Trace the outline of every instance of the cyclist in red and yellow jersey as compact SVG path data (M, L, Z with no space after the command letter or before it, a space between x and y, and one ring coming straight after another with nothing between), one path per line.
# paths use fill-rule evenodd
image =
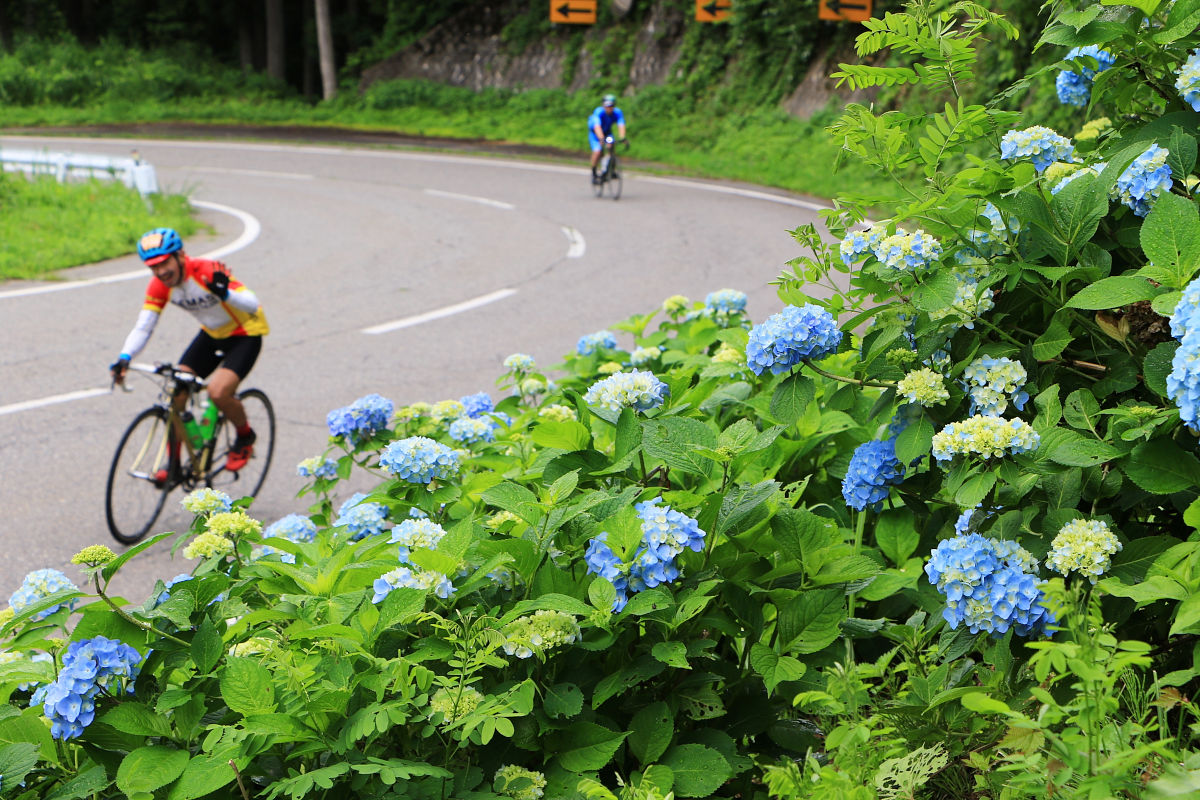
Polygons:
M178 365L179 369L208 379L207 387L211 400L236 428L236 439L227 457L226 469L237 472L251 456L256 437L237 394L238 386L254 365L269 328L257 296L233 277L222 262L187 257L179 234L171 228L157 228L143 235L138 243L138 254L153 273L138 320L126 339L119 358L110 366L115 382L122 382L130 361L147 343L168 300L192 313L202 328L183 354ZM174 442L171 463L178 466L180 444L178 435Z

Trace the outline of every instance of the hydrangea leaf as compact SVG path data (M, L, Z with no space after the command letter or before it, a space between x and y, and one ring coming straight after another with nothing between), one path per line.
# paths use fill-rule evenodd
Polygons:
M1108 212L1109 204L1107 194L1097 188L1098 176L1087 174L1069 183L1055 195L1051 196L1050 207L1056 221L1055 229L1061 232L1070 252L1078 252L1095 234L1100 222Z
M781 656L765 645L756 642L752 646L750 656L751 667L763 678L768 694L773 693L775 688L780 682L798 680L803 677L808 668L804 663L791 656Z
M1162 291L1153 286L1144 278L1131 275L1121 275L1102 279L1082 289L1069 299L1064 307L1088 310L1097 310L1117 308L1132 303L1150 300Z
M1200 3L1196 0L1178 0L1172 6L1168 15L1167 21L1163 29L1153 34L1151 38L1158 44L1166 44L1187 36L1192 33L1200 22Z
M674 792L679 797L690 797L701 798L710 796L730 777L732 771L726 759L716 750L701 744L683 744L672 748L662 757L662 763L674 771Z
M529 435L535 443L548 448L556 448L568 451L575 451L583 449L587 446L591 438L591 433L585 425L577 421L570 420L561 422L555 421L543 421L538 423Z
M1189 596L1181 602L1175 611L1175 616L1169 632L1171 636L1200 633L1200 592Z
M577 722L546 743L556 747L556 756L561 766L569 771L579 773L595 771L604 767L611 759L629 733L619 733L592 722Z
M1140 236L1141 245L1147 257L1156 267L1169 269L1174 278L1171 288L1182 289L1191 279L1200 263L1200 215L1192 201L1174 194L1162 194L1141 227Z
M768 516L768 510L762 506L778 491L779 484L769 479L752 486L739 486L731 488L727 493L721 505L717 520L716 531L717 535L735 536L752 528Z
M845 594L840 588L810 590L779 604L777 640L783 653L805 654L818 652L836 640L840 635L840 622L847 617Z
M258 713L270 713L275 711L274 688L269 671L254 659L231 657L221 674L220 689L222 697L231 710L246 715Z
M896 509L881 513L876 523L875 534L876 543L887 558L898 566L903 565L916 549L920 540L920 535L916 529L912 512L906 509Z
M1200 486L1200 460L1169 440L1160 438L1138 445L1132 452L1131 457L1122 464L1123 471L1133 482L1146 491L1156 494L1171 494Z
M676 641L656 642L651 649L651 653L654 658L670 666L682 669L692 669L686 658L687 646L682 642Z
M482 493L481 498L485 503L515 514L520 517L531 525L536 525L544 515L538 505L536 496L527 488L511 482L506 482L490 488Z
M584 697L581 690L577 685L568 682L553 685L547 688L542 702L542 708L550 718L568 718L578 715L582 710Z
M789 425L797 421L815 397L815 386L811 378L797 373L790 375L779 383L772 394L770 410L771 414L782 423Z
M646 706L635 714L630 723L630 735L628 741L630 749L642 764L653 763L665 752L674 735L674 719L670 708L665 702L657 701Z
M707 476L712 468L712 462L695 452L693 445L714 449L717 445L717 436L705 423L697 419L676 416L647 422L643 428L643 447L648 455L660 459L671 468L690 474Z
M1118 458L1122 455L1121 451L1104 442L1079 437L1060 444L1051 451L1050 456L1051 460L1062 465L1083 467L1096 466Z
M1034 341L1032 348L1034 357L1040 361L1052 359L1058 356L1075 338L1070 332L1069 327L1060 316L1055 315L1046 330Z
M901 464L910 464L915 460L929 453L931 448L934 433L933 422L923 414L897 435L895 443L895 455Z
M1101 0L1101 5L1108 6L1115 6L1122 5L1131 6L1142 11L1144 15L1148 17L1152 16L1162 1L1163 0Z
M1156 575L1134 584L1127 584L1114 577L1108 577L1098 582L1097 587L1111 595L1133 599L1138 607L1168 599L1182 601L1189 596L1187 588L1174 579L1163 575Z
M138 792L152 792L172 782L182 774L189 760L189 752L160 745L137 748L126 755L118 768L116 778L117 787L128 795Z
M1176 350L1180 347L1179 342L1172 341L1158 344L1154 349L1147 353L1143 363L1143 374L1146 386L1161 397L1167 397L1167 385L1166 380L1172 369L1172 363Z
M954 501L960 508L972 508L982 502L987 496L995 485L998 476L993 472L990 471L975 475L963 482L955 494Z

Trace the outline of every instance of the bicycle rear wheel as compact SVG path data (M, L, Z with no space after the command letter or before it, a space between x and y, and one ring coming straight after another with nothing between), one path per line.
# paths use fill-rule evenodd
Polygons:
M154 478L160 469L170 471L168 437L169 426L167 410L155 407L142 411L127 428L118 445L108 474L106 492L106 517L110 532L117 541L126 544L134 544L145 536L159 516L172 485L169 479L160 483Z
M272 460L275 434L275 415L271 404L265 393L257 389L248 389L238 394L246 413L248 422L256 435L253 453L248 462L238 471L230 471L225 468L226 459L236 437L236 429L223 417L218 424L217 435L206 450L209 463L205 482L209 487L223 491L235 500L245 497L255 497L261 488Z

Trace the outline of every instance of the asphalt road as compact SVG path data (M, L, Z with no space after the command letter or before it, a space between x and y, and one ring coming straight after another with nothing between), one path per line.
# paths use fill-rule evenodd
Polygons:
M400 405L492 391L504 358L513 352L531 353L542 367L555 365L580 337L634 314L651 311L673 293L701 299L710 291L729 287L748 292L750 317L759 321L782 307L768 283L799 250L786 231L815 218L816 201L745 187L627 173L621 201L593 198L582 166L378 148L223 142L0 137L0 145L124 156L134 149L155 168L163 190L190 194L214 232L184 242L193 257L229 250L221 259L260 297L272 329L258 363L244 385L265 389L275 405L278 430L275 460L252 514L265 523L307 507L294 465L324 449L326 412L375 391ZM148 274L134 256L65 271L55 283L0 283L0 326L6 345L0 352L0 537L7 555L0 564L0 599L9 596L29 570L52 566L78 579L69 558L89 543L114 546L104 521L104 480L118 437L136 413L155 399L145 380L134 393L107 393L107 370L137 314ZM162 546L131 561L114 582L114 591L140 604L157 578L169 578L193 565ZM189 314L169 306L141 360L175 361L198 328ZM157 529L184 530L190 518L178 505L179 494L170 498ZM383 334L363 330L396 322L409 323Z

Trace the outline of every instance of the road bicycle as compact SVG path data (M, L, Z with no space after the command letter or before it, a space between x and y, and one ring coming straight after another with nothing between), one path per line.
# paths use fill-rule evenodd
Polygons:
M106 493L106 518L111 535L120 543L131 544L143 538L160 515L168 495L179 486L189 491L207 486L224 492L234 499L256 496L265 479L273 454L275 434L275 414L270 400L260 389L245 389L238 394L257 438L251 458L240 470L232 471L225 469L226 458L236 437L236 429L207 401L199 402L206 381L165 362L153 365L130 364L127 372L145 375L158 384L159 398L155 404L139 413L121 436L108 474ZM182 394L184 398L177 408L172 399Z
M593 190L596 197L602 197L606 188L614 201L620 198L623 184L621 174L618 170L618 162L614 138L608 135L604 142L604 151L597 169L597 178L593 183ZM628 141L622 141L628 148Z

